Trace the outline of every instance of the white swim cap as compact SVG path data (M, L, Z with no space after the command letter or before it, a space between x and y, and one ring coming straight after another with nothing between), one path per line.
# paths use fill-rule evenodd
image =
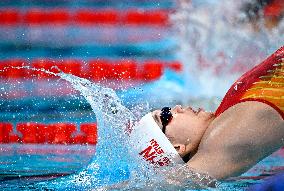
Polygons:
M136 154L144 160L148 162L156 167L171 166L175 164L182 164L184 163L182 159L155 121L151 113L148 113L134 126L130 134L130 143L133 149L134 154Z

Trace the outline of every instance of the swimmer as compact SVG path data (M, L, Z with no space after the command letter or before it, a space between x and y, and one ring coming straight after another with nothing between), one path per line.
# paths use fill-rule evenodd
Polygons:
M133 130L130 134L132 138L137 154L143 159L156 167L161 167L170 165L176 163L185 163L188 168L200 173L204 173L218 180L222 180L231 177L241 175L258 162L280 148L284 146L284 47L282 47L264 61L246 73L237 80L228 91L217 110L213 113L207 112L202 109L195 110L189 107L176 106L172 108L166 107L160 110L156 110L143 117L138 125L134 126Z
M284 2L281 0L254 0L246 2L245 2L241 8L242 13L243 11L242 17L240 20L244 22L249 22L255 31L260 31L260 28L263 24L267 29L271 30L278 26L282 22L284 15Z

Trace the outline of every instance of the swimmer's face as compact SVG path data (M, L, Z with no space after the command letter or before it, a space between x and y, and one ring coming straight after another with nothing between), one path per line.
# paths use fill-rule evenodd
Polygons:
M172 118L168 124L165 128L165 134L170 141L182 157L188 154L188 153L196 151L197 148L205 131L209 125L215 117L213 113L204 111L203 109L194 110L190 107L183 108L178 105L170 110L172 114ZM162 126L163 128L162 122L160 117L161 113L161 110L156 110L152 112L153 117L162 130Z

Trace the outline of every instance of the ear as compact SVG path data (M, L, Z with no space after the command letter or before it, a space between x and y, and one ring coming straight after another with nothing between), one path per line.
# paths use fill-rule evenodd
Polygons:
M173 145L174 147L178 153L178 154L182 156L182 157L189 154L190 153L194 155L196 152L198 148L199 147L194 147L193 145L189 144L190 145L179 144L175 144Z
M178 153L178 154L183 155L185 153L186 149L186 145L182 144L175 144L173 145L176 150Z

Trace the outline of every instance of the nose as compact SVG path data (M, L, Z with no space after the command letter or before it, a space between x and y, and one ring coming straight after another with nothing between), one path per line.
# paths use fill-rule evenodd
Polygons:
M176 105L175 107L171 109L173 111L171 112L179 113L184 111L181 105Z

